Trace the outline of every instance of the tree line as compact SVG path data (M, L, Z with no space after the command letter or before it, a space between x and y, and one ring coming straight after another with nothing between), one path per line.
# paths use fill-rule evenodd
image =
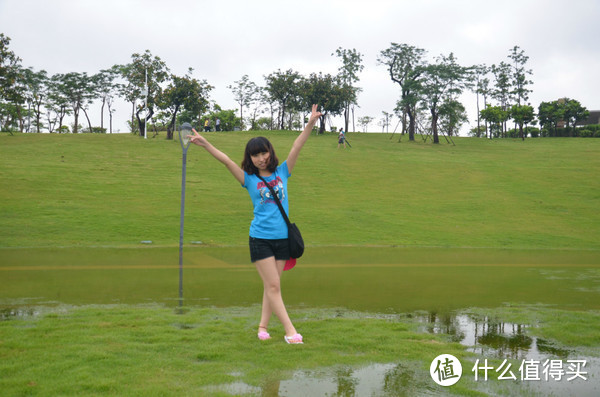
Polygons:
M440 128L451 136L467 119L465 108L458 98L467 89L477 94L477 126L470 131L471 136L484 137L519 137L523 139L528 133L533 136L559 136L558 127L562 123L563 135L565 130L573 137L576 123L589 118L589 111L576 100L564 98L551 102L543 102L539 105L537 114L529 102L532 70L527 68L528 57L520 47L515 46L509 51L508 60L489 66L484 64L468 66L460 66L453 54L437 56L432 63L425 58L426 50L405 44L391 43L390 47L380 52L378 63L386 66L391 80L401 88L401 97L398 101L395 112L401 119L403 126L402 131L409 133L409 138L413 141L417 128L431 134L435 143L439 142L438 132ZM514 121L515 128L511 131L508 130L508 120ZM538 122L542 130L527 127Z
M206 81L195 78L191 67L183 77L173 74L163 60L149 51L132 54L130 64L116 65L92 75L74 72L49 76L46 71L22 67L20 58L9 49L10 39L0 32L0 128L4 131L51 132L111 132L115 98L121 98L131 104L130 130L145 137L147 126L167 131L167 138L172 139L176 125L185 122L202 125L205 120L220 120L222 130L245 129L301 129L306 111L312 103L320 103L322 115L319 127L321 134L327 127L328 116L343 116L346 132L358 103L360 73L364 68L362 54L356 50L339 48L332 53L340 62L337 74L312 73L306 77L294 70L276 71L264 76L265 84L261 87L245 75L228 86L240 109L226 111L209 98L214 87ZM412 141L417 133L431 135L435 143L439 143L439 134L454 135L468 121L465 107L458 99L466 90L477 94L477 127L470 131L472 136L501 137L534 135L531 126L538 121L546 136L557 135L559 128L572 130L577 122L588 117L589 113L578 101L567 98L539 105L537 114L529 102L532 71L526 67L528 58L517 45L510 51L507 62L491 65L461 66L452 53L428 60L424 49L404 44L392 43L378 54L377 64L385 67L392 83L397 84L401 93L393 113L384 111L379 125L388 130L394 116ZM89 115L90 109L100 104L100 127L93 127ZM357 120L365 131L376 118L365 115ZM63 123L66 115L75 119L71 131ZM512 133L508 130L508 120L513 120L515 127ZM87 123L87 129L78 124L83 118ZM105 114L109 119L105 128Z
M206 81L194 78L192 68L183 76L173 75L164 61L147 50L143 54L133 53L130 64L116 65L92 75L74 72L49 76L45 70L36 71L22 66L20 58L9 49L10 38L0 34L0 129L4 131L51 132L111 132L115 98L121 98L131 104L131 117L129 123L132 132L145 136L147 125L167 129L167 139L172 139L176 125L187 121L201 126L206 119L214 120L219 119L223 130L244 129L297 129L302 123L302 112L313 103L320 103L322 110L320 132L325 131L327 115L345 112L348 116L350 104L355 104L359 89L351 85L358 80L356 73L362 69L361 56L356 50L337 49L336 54L343 60L339 75L316 73L304 76L293 70L277 71L265 76L266 85L260 88L245 75L228 87L239 105L239 117L231 110L224 110L210 98L210 92L215 88ZM100 104L100 127L93 127L89 115L91 107ZM71 131L63 122L66 116L72 116L74 121ZM87 129L79 126L82 119L87 120ZM244 109L251 114L244 118ZM109 121L105 128L105 115ZM266 113L269 117L259 117Z

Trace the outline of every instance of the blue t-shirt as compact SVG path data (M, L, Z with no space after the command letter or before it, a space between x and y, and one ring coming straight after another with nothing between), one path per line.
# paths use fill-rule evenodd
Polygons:
M250 175L244 171L244 183L242 186L247 189L253 204L254 210L254 219L252 220L249 233L250 237L265 239L284 239L288 237L288 231L286 223L276 203L272 197L269 188L255 175ZM262 177L273 189L277 195L286 213L289 214L287 191L287 182L290 175L286 160L268 177Z

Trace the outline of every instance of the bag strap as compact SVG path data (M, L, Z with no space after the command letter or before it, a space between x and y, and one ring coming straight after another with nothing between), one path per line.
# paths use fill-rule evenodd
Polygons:
M281 213L285 221L289 228L290 223L291 223L283 207L282 206L278 197L275 193L274 189L267 183L265 179L263 179L260 175L256 174L256 175L267 187L270 191L275 201L278 206Z

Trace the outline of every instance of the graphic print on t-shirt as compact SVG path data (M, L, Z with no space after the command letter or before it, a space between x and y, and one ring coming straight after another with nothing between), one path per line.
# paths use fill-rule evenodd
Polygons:
M260 181L257 184L257 190L259 190L261 198L260 204L271 203L275 203L275 202L271 194L270 190L264 182ZM283 187L283 183L280 177L278 175L276 178L268 183L273 189L277 195L277 196L282 203L285 197L285 193Z

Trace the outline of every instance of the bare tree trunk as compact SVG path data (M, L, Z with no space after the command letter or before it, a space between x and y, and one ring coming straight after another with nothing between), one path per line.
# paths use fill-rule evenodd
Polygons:
M477 92L477 135L475 136L479 137L480 133L480 114L479 97L479 92Z
M104 129L103 124L104 108L106 103L106 99L104 97L102 101L101 112L101 120L100 127L102 131Z
M112 99L109 97L108 101L107 99L107 104L109 115L109 130L112 135L112 114L111 103Z
M41 121L40 123L41 113L40 109L41 105L41 98L42 100L41 96L40 99L37 104L36 121L37 132L40 133L40 129Z
M345 125L344 130L344 131L348 132L349 124L350 108L350 104L347 104L344 110Z
M61 131L63 120L65 116L66 112L66 108L63 106L61 106L59 117L59 119L58 132L61 133Z
M74 125L73 132L74 134L78 133L78 125L79 111L79 107L77 106L73 108L74 112Z
M435 110L431 110L432 122L433 142L435 144L439 144L438 127L437 123L438 119L438 114Z
M284 130L285 124L285 118L284 120L285 112L285 103L282 103L280 110L281 114L281 118L279 124L279 129Z
M179 109L179 105L176 105L171 121L167 129L167 140L172 140L174 132L176 120L176 116Z
M91 133L93 132L91 123L88 115L86 110L82 106L81 110L82 109L87 120L88 121L89 131Z
M131 131L133 134L134 130L134 126L136 114L135 109L135 101L133 101L132 104L131 125Z
M410 107L411 106L407 106L406 108L406 112L408 116L409 120L409 140L414 142L415 138L415 118L416 116Z

